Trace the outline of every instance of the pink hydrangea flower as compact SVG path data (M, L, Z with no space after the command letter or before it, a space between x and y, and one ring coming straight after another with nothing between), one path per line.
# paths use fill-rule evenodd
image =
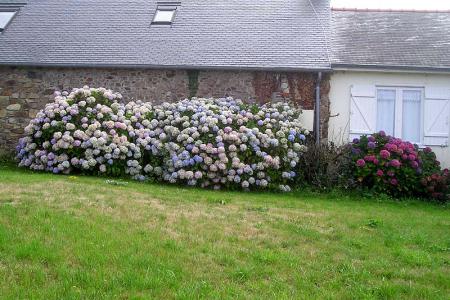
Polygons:
M388 144L386 144L385 147L388 151L392 152L396 152L398 149L397 145L390 143Z
M364 160L367 162L373 162L375 160L375 156L373 155L368 155L364 157Z
M397 159L393 159L390 163L390 165L396 168L398 168L402 165L401 164Z
M364 160L365 159L358 159L356 163L358 167L364 167L366 163Z
M390 157L390 152L386 150L384 150L384 149L380 151L380 154L381 158L386 159Z

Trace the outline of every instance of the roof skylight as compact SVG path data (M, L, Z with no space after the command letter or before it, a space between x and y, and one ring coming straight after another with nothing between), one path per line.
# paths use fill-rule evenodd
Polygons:
M179 3L159 3L154 16L152 23L153 24L171 25L173 23Z
M158 9L156 12L153 22L154 23L172 23L175 13L175 9L171 10L162 10Z
M0 11L0 32L1 32L5 29L8 24L12 19L14 16L16 12L14 11Z

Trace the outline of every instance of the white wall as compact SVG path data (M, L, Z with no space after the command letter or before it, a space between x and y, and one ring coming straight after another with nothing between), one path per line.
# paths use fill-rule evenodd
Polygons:
M350 91L352 85L374 85L423 86L435 86L450 87L450 74L425 74L381 72L336 71L331 77L330 104L330 108L331 116L329 124L329 140L341 144L349 141L350 100ZM450 167L450 147L432 147L444 167Z
M309 131L313 131L314 123L314 110L302 110L302 114L300 115L300 119L304 128Z

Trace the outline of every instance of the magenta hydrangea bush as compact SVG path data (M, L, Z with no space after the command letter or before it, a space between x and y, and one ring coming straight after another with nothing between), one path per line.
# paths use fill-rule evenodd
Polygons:
M224 188L250 190L276 189L289 192L298 175L298 165L300 157L306 150L305 141L308 132L304 130L299 119L300 109L286 103L276 103L261 105L249 105L231 98L217 99L188 99L177 102L154 105L140 101L123 104L121 95L103 88L86 87L69 92L56 92L54 102L46 105L25 129L25 137L20 140L17 150L21 166L35 170L66 174L75 173L100 174L119 176L130 176L135 179L167 182L218 189Z
M448 198L448 183L444 183L448 176L448 170L441 170L435 155L429 147L422 149L412 143L393 137L387 135L383 131L369 136L363 136L359 139L354 139L350 146L353 163L353 175L355 180L362 186L367 187L376 191L402 197L407 196L424 196L442 200Z

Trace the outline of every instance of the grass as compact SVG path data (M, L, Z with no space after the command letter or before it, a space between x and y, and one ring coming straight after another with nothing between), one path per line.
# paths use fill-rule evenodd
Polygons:
M369 200L335 193L317 195L310 192L285 195L210 191L169 186L107 180L102 178L59 176L47 174L36 174L7 167L0 167L0 299L98 299L102 298L139 299L155 298L160 299L226 298L253 299L271 298L284 299L338 298L347 299L447 299L450 291L450 216L448 207L412 201L402 202Z

